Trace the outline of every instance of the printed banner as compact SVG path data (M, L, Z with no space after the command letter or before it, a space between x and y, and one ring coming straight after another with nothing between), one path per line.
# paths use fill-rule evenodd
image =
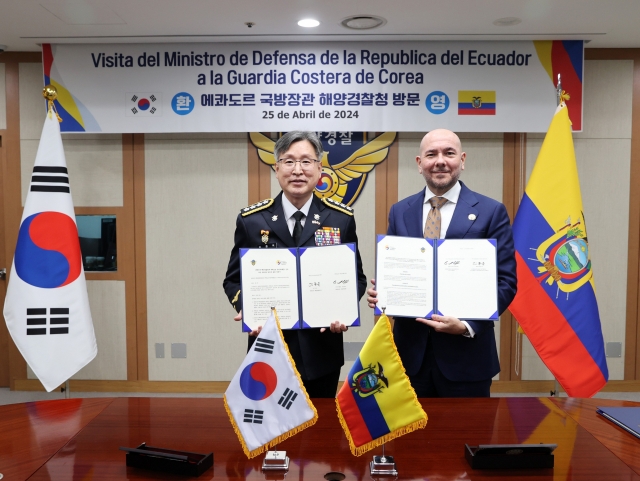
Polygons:
M436 128L446 128L460 132L545 132L557 104L555 84L560 73L563 88L569 96L574 131L582 131L583 63L583 41L520 41L513 42L335 42L69 45L43 44L44 82L56 86L59 94L56 104L64 121L60 126L64 132L146 133L157 132L276 132L302 129L320 131L424 131Z

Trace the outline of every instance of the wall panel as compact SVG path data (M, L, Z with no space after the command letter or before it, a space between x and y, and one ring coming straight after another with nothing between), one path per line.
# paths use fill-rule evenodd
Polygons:
M43 81L43 68L41 63L19 63L19 100L20 122L20 139L39 139L41 134L45 113L46 115L46 100L42 97Z
M120 137L107 136L95 138L77 139L78 135L71 139L65 137L63 141L74 205L78 207L98 207L102 206L117 207L123 206L123 179L122 142ZM39 143L39 139L21 141L22 201L23 206L27 193L33 167ZM37 120L42 124L44 118Z
M236 218L241 208L247 205L247 145L245 136L229 138L194 136L187 140L182 136L163 135L164 139L148 135L145 141L145 175L147 290L147 319L150 380L230 380L246 352L246 335L242 334L240 324L233 321L234 312L225 295L222 286L232 245ZM187 359L171 359L171 343L187 343ZM165 343L165 359L155 357L155 343Z
M5 64L0 63L0 130L3 130L7 128L6 101L6 95Z

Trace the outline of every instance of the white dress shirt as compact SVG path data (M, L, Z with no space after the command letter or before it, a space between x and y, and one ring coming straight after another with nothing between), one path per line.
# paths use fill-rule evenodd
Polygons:
M441 220L440 239L444 239L454 213L461 189L460 183L458 181L451 189L441 196L447 199L447 202L440 208ZM425 195L423 203L422 230L423 233L428 214L432 207L429 201L432 197L438 197L429 190L428 185L425 190Z
M293 235L293 231L295 224L295 218L293 218L293 214L299 210L306 216L302 220L301 218L301 223L304 228L306 220L308 216L314 193L312 194L308 201L299 209L294 206L287 198L283 193L282 198L282 205L285 218L286 219L290 234Z
M441 220L440 239L444 239L449 226L451 222L460 193L461 189L460 183L456 181L456 184L448 191L441 196L447 199L447 201L440 209ZM422 220L423 226L422 230L424 233L424 227L428 214L432 207L429 201L432 197L438 197L429 190L428 185L425 190L425 194L423 204L423 213ZM467 327L469 334L464 336L473 338L475 336L475 332L467 322L463 320L461 322Z

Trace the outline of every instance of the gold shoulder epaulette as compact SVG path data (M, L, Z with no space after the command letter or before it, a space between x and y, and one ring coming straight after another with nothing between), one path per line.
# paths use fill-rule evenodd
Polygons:
M326 205L331 208L352 216L354 215L354 210L350 207L345 204L335 201L329 198L322 198L322 202Z
M272 205L275 199L266 199L257 203L241 209L241 215L246 216L262 210Z

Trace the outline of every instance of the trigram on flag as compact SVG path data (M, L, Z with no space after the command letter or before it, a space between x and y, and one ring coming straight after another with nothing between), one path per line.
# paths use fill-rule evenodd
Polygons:
M513 224L513 234L516 252L518 291L509 309L518 321L542 360L565 390L571 397L591 397L606 384L608 377L603 338L596 298L586 225L584 216L570 122L566 104L560 103L546 135Z
M161 103L162 105L162 93L158 92L130 92L126 94L126 99L125 103L126 107L126 116L131 117L160 117L162 113Z
M224 397L224 404L238 438L247 457L252 458L300 431L314 424L317 420L317 413L306 392L283 337L275 311L272 311L261 331L229 385Z
M27 326L26 335L66 334L69 334L69 308L27 308L26 315L26 322ZM48 311L49 316L46 315Z
M419 402L407 376L393 340L390 323L386 315L382 315L375 325L339 392L336 401L339 419L348 440L352 455L359 456L392 439L426 426L427 416Z
M4 315L8 329L21 354L48 391L55 389L96 357L97 347L91 316L76 224L59 124L50 111L46 117L23 213L4 306Z

